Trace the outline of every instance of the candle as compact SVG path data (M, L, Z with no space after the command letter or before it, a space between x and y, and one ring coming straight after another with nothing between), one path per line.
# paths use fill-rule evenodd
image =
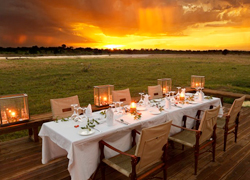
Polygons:
M181 100L179 101L184 101L185 99L185 94L181 93L179 99Z
M107 97L103 97L104 104L107 104Z
M16 113L15 112L11 112L11 116L13 119L16 115Z
M136 110L136 105L133 101L130 106L130 113L134 113Z
M163 88L163 94L167 93L166 92L166 88Z

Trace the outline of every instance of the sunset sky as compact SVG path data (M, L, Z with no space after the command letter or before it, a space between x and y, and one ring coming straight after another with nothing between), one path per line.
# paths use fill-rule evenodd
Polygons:
M250 0L0 0L0 47L45 46L60 46L64 44L75 47L110 48L115 47L119 49L132 49L151 48L181 50L199 50L218 49L241 50L250 50Z

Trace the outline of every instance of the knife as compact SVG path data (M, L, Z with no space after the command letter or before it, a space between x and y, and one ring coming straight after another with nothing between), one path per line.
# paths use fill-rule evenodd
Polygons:
M122 119L118 120L117 118L116 121L126 125L128 125L130 124Z

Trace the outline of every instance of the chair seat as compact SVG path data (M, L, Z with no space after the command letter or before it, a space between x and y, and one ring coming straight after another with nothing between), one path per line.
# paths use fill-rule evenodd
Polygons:
M194 146L196 142L196 132L192 131L184 130L168 138L171 140L182 144L190 147L194 147Z
M219 118L218 116L217 121L217 127L222 129L226 126L225 125L226 120L223 118Z
M132 171L131 161L131 157L120 154L119 155L112 157L108 159L103 159L103 162L110 166L111 167L115 169L119 172L128 177ZM163 162L159 162L150 167L138 174L136 175L139 176L143 174L149 170L153 167L154 167L162 163ZM135 154L136 146L135 146L132 148L125 152L127 153L130 154Z

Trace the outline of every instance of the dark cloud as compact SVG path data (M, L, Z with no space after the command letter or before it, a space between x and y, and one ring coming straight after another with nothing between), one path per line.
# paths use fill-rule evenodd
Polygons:
M82 36L75 33L74 24L81 23L97 27L103 34L113 36L140 35L144 34L154 36L158 34L173 35L179 34L183 36L183 31L189 27L194 26L198 23L206 23L218 21L231 21L228 23L223 24L223 26L233 26L231 27L247 26L250 12L249 9L237 10L240 8L250 7L250 0L181 0L92 0L24 0L13 0L9 1L5 0L0 0L0 46L29 46L36 45L51 46L65 44L95 43L98 41L88 35L88 31L83 28Z

